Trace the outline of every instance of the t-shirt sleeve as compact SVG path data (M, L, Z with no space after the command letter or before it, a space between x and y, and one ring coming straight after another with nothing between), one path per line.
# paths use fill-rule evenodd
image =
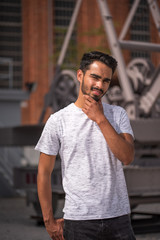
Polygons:
M36 146L35 145L35 150L42 152L49 155L57 155L59 150L60 144L58 130L58 124L54 116L55 115L51 115L47 122L46 123L41 135L41 136Z
M126 110L122 108L121 116L120 120L119 133L128 133L132 135L134 139L134 136L132 128L130 124L130 120L129 119L126 111L124 111Z

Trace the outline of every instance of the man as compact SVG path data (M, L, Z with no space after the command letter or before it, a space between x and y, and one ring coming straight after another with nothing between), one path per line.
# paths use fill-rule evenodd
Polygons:
M38 192L45 225L50 237L55 240L99 240L123 239L130 240L135 239L130 222L129 214L130 210L125 180L123 170L123 164L126 165L132 162L134 158L134 150L133 135L127 115L124 109L118 106L112 106L101 102L101 98L108 91L112 76L116 68L117 64L116 60L107 54L96 51L84 54L81 61L80 68L77 72L77 78L80 83L80 88L78 98L76 102L53 114L49 119L46 124L41 137L35 149L41 151L38 169ZM55 220L52 213L51 174L54 167L56 156L59 152L62 166L62 181L65 194L64 219Z

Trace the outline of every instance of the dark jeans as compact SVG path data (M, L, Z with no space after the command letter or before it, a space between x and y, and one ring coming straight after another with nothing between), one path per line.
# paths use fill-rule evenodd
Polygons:
M64 220L64 236L65 240L133 240L137 239L135 237L131 226L130 217L129 215L125 215L123 216L114 218L98 220L86 220L78 221L68 220Z

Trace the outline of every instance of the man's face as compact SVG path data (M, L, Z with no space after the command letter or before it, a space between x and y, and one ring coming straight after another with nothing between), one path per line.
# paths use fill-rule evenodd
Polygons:
M87 70L85 74L82 73L81 85L80 85L82 93L91 96L94 100L98 101L104 96L107 91L109 87L112 75L112 69L105 65L105 64L98 61L94 61L90 66L89 70Z

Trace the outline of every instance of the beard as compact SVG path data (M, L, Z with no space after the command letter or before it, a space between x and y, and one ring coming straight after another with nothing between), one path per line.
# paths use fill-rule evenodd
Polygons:
M84 77L83 79L81 89L82 93L85 95L87 95L91 97L96 101L98 102L106 93L107 92L105 92L101 89L95 87L91 87L89 90L89 86L88 88L84 83ZM90 93L92 90L96 90L101 91L102 95L98 96L97 95L93 95Z

